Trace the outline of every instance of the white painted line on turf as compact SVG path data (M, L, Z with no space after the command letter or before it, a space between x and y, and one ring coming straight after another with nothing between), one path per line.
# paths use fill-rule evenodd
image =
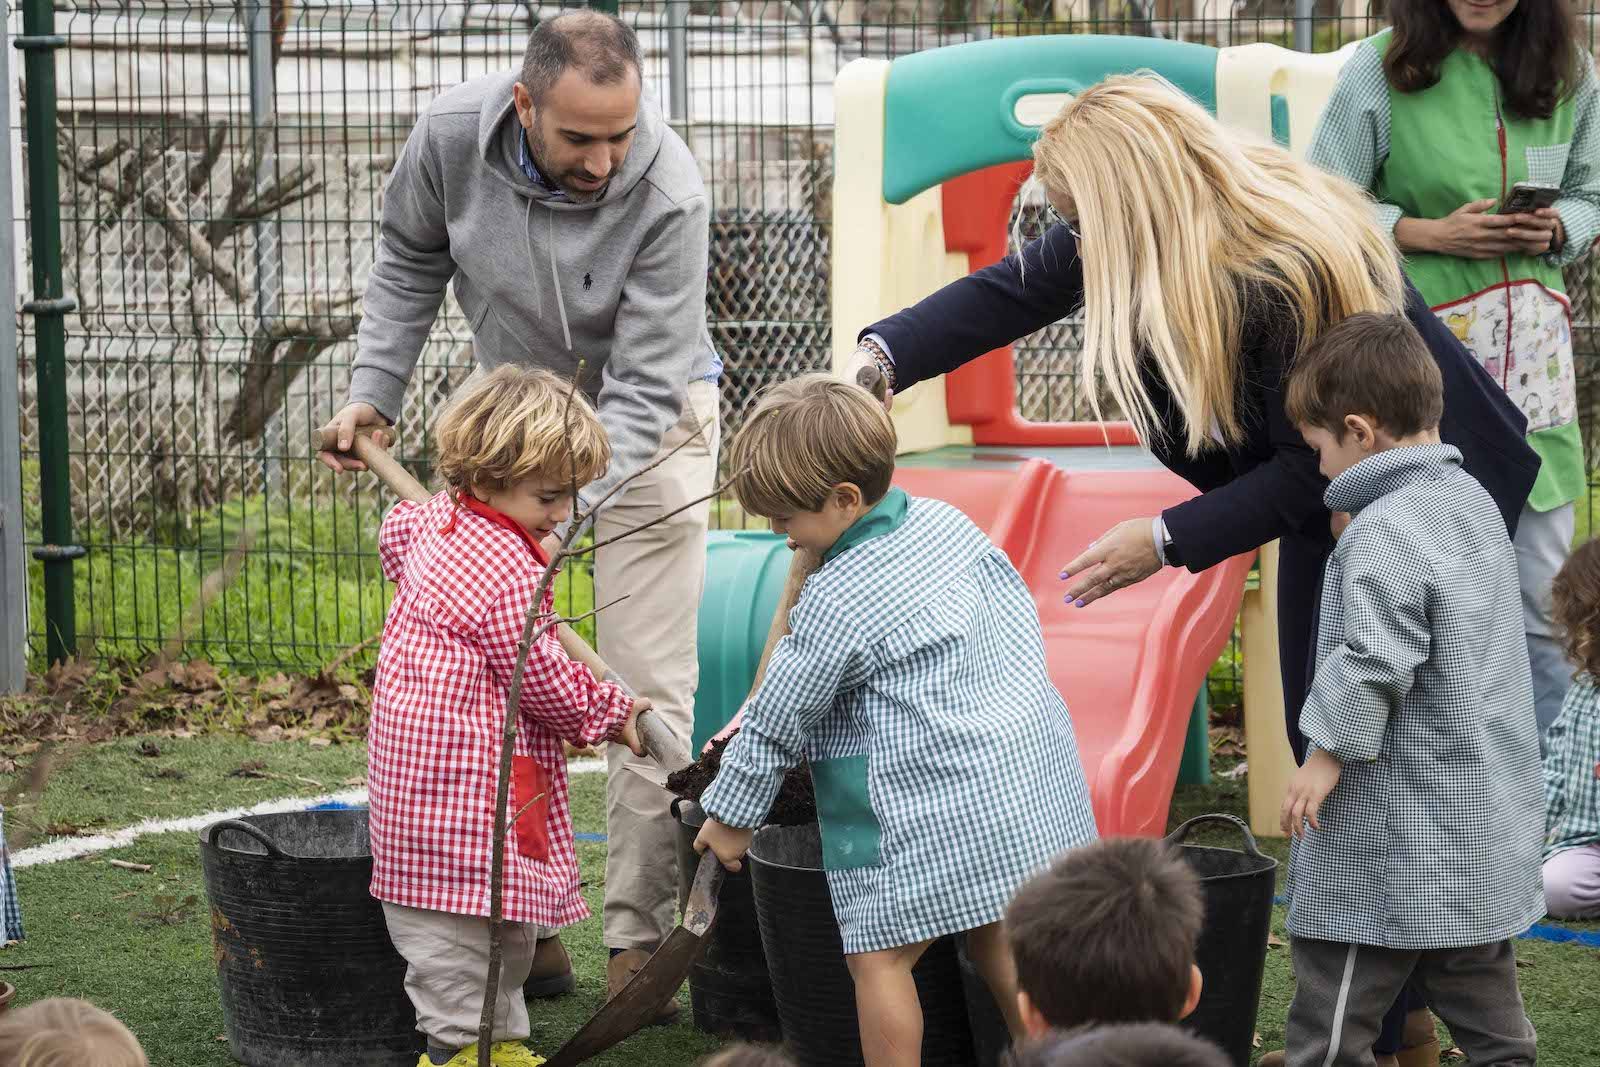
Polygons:
M11 860L14 869L65 861L128 845L144 836L175 832L195 832L216 821L250 815L271 814L302 810L326 803L362 804L368 799L366 789L355 789L338 793L282 798L262 802L252 806L220 810L189 817L147 820L123 829L103 834L59 838L12 853ZM602 759L583 759L569 762L568 775L604 772L606 764Z

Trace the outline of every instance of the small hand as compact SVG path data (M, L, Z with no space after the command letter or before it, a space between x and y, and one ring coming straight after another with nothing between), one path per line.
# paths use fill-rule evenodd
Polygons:
M334 472L361 471L366 469L365 464L343 453L348 453L358 432L370 429L374 443L387 448L393 437L384 429L389 425L372 405L362 402L346 405L323 428L324 435L332 431L337 437L338 454L326 450L318 452L317 458Z
M709 848L729 873L738 873L742 867L742 859L749 847L755 833L754 829L740 829L727 826L713 819L707 817L694 843L695 852L702 854Z
M625 747L636 756L643 757L648 755L638 732L638 718L653 707L648 698L636 698L627 717L614 735L613 740Z
M1284 799L1281 816L1281 827L1285 834L1292 836L1304 836L1304 823L1309 821L1312 830L1320 830L1319 820L1320 806L1339 781L1343 768L1337 759L1323 750L1313 749L1308 755L1305 762L1292 777Z
M843 377L852 384L857 382L857 374L863 367L872 367L875 371L877 367L870 351L864 348L857 348L849 359L845 367ZM886 382L886 393L882 402L885 411L891 410L893 405L894 391Z
M1336 541L1349 525L1352 519L1351 513L1341 512L1333 512L1330 516L1330 529L1333 537Z
M1065 599L1083 607L1120 588L1140 582L1160 570L1161 564L1152 536L1152 518L1129 519L1115 526L1064 567L1060 575L1061 580L1070 580Z

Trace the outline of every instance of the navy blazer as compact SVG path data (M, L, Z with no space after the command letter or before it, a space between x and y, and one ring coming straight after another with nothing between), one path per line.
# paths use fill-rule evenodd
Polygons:
M1299 756L1298 712L1304 699L1322 569L1332 544L1317 457L1286 418L1283 406L1285 379L1298 347L1298 331L1288 310L1257 299L1241 340L1238 413L1247 438L1240 445L1210 450L1195 458L1182 452L1187 429L1164 383L1150 375L1145 380L1166 436L1150 445L1157 459L1203 493L1162 513L1174 544L1188 569L1198 571L1280 539L1279 592L1280 655L1291 740ZM1083 303L1083 278L1074 238L1058 224L1024 249L1024 270L1016 255L950 284L916 304L861 331L881 335L894 360L898 390L939 375L1070 315ZM1437 361L1443 378L1444 406L1440 437L1463 452L1464 466L1491 493L1512 535L1538 472L1540 460L1525 440L1526 420L1505 393L1434 314L1408 280L1406 312Z

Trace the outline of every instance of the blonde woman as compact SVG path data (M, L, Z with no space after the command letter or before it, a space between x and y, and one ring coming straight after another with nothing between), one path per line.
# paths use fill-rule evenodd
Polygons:
M1035 175L1061 221L1017 255L950 285L915 305L862 331L856 361L876 363L894 388L905 389L1083 309L1085 320L1079 382L1103 382L1157 459L1200 490L1199 496L1156 515L1129 519L1107 531L1062 569L1066 598L1082 607L1172 565L1199 571L1278 539L1280 661L1289 738L1297 759L1305 755L1298 719L1306 691L1317 600L1336 519L1325 507L1317 459L1284 414L1284 380L1298 351L1327 327L1357 311L1404 312L1422 336L1442 373L1445 403L1440 432L1495 500L1512 534L1540 467L1524 438L1527 421L1404 277L1391 236L1377 225L1371 203L1357 187L1296 160L1285 151L1225 129L1196 103L1156 77L1114 77L1074 98L1043 128L1034 149ZM1385 1019L1385 1037L1406 1023L1409 991Z
M1042 130L1034 149L1035 174L1061 221L1016 255L946 287L913 306L862 331L856 361L876 363L896 388L907 389L1082 309L1086 313L1079 381L1103 380L1156 458L1202 492L1161 514L1120 522L1064 567L1065 597L1083 606L1172 565L1199 571L1279 538L1280 652L1290 739L1298 756L1304 753L1297 720L1305 692L1315 601L1332 536L1317 459L1283 415L1283 382L1297 351L1329 325L1355 312L1404 310L1439 363L1446 389L1442 438L1462 450L1466 466L1491 492L1512 530L1538 470L1538 459L1523 441L1524 418L1403 278L1392 240L1375 223L1370 203L1356 187L1220 125L1201 106L1153 75L1110 78L1073 99Z

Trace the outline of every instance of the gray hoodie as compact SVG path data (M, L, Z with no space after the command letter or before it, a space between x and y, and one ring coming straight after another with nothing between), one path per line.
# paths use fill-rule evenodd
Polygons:
M365 296L348 399L368 402L390 421L398 417L406 388L450 282L473 333L476 360L484 368L524 361L570 377L584 359L584 385L610 437L614 456L609 472L582 493L590 501L650 460L682 410L688 383L711 375L716 360L704 317L710 207L699 171L684 142L665 124L654 101L642 98L633 143L601 200L574 204L529 179L517 161L522 128L511 105L515 71L476 78L440 94L419 118L388 179L376 252Z

